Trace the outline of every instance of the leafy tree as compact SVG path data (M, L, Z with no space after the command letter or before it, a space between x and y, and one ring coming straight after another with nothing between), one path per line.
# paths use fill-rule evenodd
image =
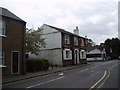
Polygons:
M117 59L118 57L119 55L120 57L120 40L117 38L111 38L113 39L108 39L105 41L105 45L107 54L107 56L109 56L113 59Z
M105 41L105 45L107 56L110 52L111 44L111 40L110 39L106 39Z
M44 40L46 39L41 37L42 33L42 31L38 26L38 29L36 30L32 29L28 29L27 27L26 32L26 54L30 53L33 54L38 55L41 47L45 47L46 44Z

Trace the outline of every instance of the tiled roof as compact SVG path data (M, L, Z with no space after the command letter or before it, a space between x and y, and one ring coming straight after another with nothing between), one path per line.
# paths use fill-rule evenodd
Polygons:
M8 10L4 8L0 7L0 16L3 16L11 18L17 20L24 22L26 22L20 18Z
M69 32L64 29L63 29L56 27L46 24L43 24L57 30L60 32L65 33L71 35L77 36L82 38L86 38L85 37L79 36L73 33Z

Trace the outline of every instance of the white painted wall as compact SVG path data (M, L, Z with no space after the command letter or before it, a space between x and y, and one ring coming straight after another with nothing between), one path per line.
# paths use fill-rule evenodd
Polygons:
M42 38L45 38L45 42L46 42L45 48L40 48L43 50L44 49L48 49L61 48L62 47L61 42L61 32L56 32L58 33L54 33L42 35Z
M40 27L43 31L42 32L43 34L47 34L55 32L58 32L58 30L52 28L44 24Z
M61 32L58 32L58 30L56 30L45 25L45 24L40 27L43 29L43 33L42 37L45 38L46 46L45 48L41 48L42 50L45 49L50 49L57 48L61 48Z
M49 63L55 65L56 64L60 66L62 66L62 51L61 46L62 48L61 41L61 32L58 32L58 30L56 30L52 28L51 28L48 26L44 24L44 26L43 24L40 28L44 31L41 32L43 33L42 38L45 38L46 46L45 48L41 48L40 54L38 55L29 54L29 58L44 58L48 59Z
M44 50L40 51L40 54L38 56L34 55L30 55L30 58L44 58L48 59L49 63L55 65L56 64L60 66L62 66L62 49L56 49L52 50Z

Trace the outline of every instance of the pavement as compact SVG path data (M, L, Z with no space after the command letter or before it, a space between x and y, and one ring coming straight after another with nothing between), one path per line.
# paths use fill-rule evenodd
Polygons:
M60 72L74 69L86 66L91 65L95 62L89 62L91 63L77 65L72 65L63 67L59 67L55 68L55 66L52 70L50 67L50 69L46 71L42 71L29 73L27 71L26 75L14 75L2 77L2 83L3 85L6 84L10 83L24 80L37 77L43 76L56 73Z

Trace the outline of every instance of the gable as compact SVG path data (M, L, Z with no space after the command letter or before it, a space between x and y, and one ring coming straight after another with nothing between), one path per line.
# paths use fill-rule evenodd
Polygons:
M48 34L52 33L59 32L59 31L46 25L44 24L40 27L43 31L41 32L44 34Z
M4 8L0 7L0 16L8 17L9 18L17 20L24 22L26 22L20 18L8 10Z

